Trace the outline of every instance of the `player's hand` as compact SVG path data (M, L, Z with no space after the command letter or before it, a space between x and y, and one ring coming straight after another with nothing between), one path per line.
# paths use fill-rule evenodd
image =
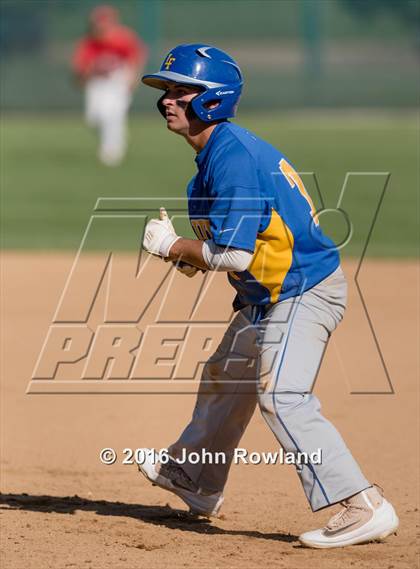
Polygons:
M191 278L196 275L199 270L198 268L185 262L181 261L173 261L173 263L177 270L189 278Z
M152 254L157 255L163 258L167 257L172 246L180 237L176 235L175 230L164 208L160 208L160 219L151 219L146 226L143 241L143 248L148 252Z

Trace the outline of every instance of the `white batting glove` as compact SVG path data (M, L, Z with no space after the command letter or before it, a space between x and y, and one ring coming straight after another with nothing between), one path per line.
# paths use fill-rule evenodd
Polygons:
M160 219L151 219L147 224L145 230L143 242L143 248L150 253L164 258L168 257L171 247L180 237L176 235L173 225L168 216L165 209L161 207L160 212Z

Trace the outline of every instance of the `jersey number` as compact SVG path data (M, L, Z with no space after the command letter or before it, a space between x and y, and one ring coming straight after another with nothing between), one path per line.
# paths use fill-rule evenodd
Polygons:
M190 220L194 231L199 240L203 240L212 239L212 233L210 227L210 221L207 219L200 219L196 220Z
M301 179L297 172L294 169L285 159L281 159L279 163L279 168L282 173L285 177L289 184L291 188L295 188L296 186L301 194L308 203L311 211L311 215L316 225L319 225L319 221L316 214L316 210L311 198L307 192Z

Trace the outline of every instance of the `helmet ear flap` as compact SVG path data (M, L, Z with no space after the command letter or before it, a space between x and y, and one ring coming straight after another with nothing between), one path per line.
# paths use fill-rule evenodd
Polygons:
M241 93L242 85L238 84L226 87L225 90L218 88L208 89L199 95L191 101L192 106L197 116L204 122L209 122L231 118L235 116L237 107ZM214 102L218 102L217 106L210 106Z

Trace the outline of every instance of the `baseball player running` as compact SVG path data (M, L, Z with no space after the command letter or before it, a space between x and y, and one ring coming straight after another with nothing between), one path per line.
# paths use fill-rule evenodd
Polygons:
M85 88L85 114L88 125L96 127L99 133L99 158L105 165L114 166L119 164L125 155L126 147L126 120L131 100L131 95L139 69L145 65L148 48L133 31L119 24L118 11L111 6L96 6L90 14L88 35L77 44L73 59L73 68L76 75Z
M198 239L188 239L178 236L169 218L162 211L160 218L150 220L145 229L143 244L145 250L175 264L178 270L192 278L198 270L227 272L229 281L237 293L234 303L236 314L216 351L205 364L192 420L176 442L169 447L169 462L156 460L151 452L139 469L152 483L179 495L195 514L217 516L223 501L223 492L234 452L258 404L266 422L285 451L293 453L322 451L322 464L304 463L295 467L313 512L341 502L342 509L330 519L326 527L303 533L299 539L303 545L318 548L338 547L383 539L398 528L398 518L392 505L384 498L380 489L367 480L337 430L321 413L320 404L312 389L329 337L341 320L346 306L346 284L336 247L322 232L313 203L294 167L281 152L245 129L231 123L228 119L234 117L243 84L240 68L230 56L215 47L199 44L179 45L169 53L158 72L142 77L143 83L164 91L157 104L169 130L182 136L195 149L198 172L187 188L190 221ZM180 461L191 452L202 454L203 449L226 456L226 463Z

